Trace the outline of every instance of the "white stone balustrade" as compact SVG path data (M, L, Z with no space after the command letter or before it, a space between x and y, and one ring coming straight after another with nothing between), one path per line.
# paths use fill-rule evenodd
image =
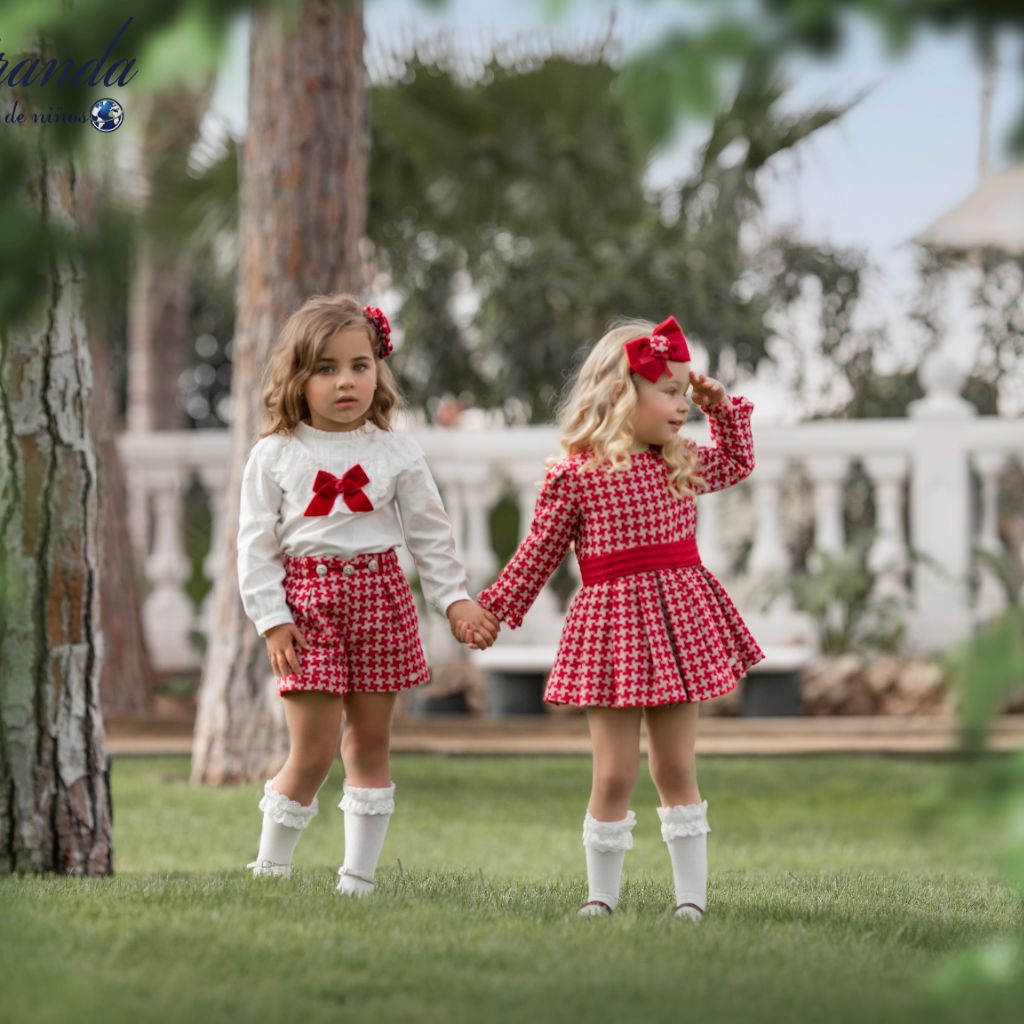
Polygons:
M879 594L901 597L907 604L907 649L918 652L941 650L1002 608L1006 595L973 551L1002 552L996 521L998 476L1024 453L1024 421L980 416L956 395L956 374L947 366L924 381L929 391L905 419L823 420L788 426L761 424L754 413L757 467L752 477L731 490L698 499L698 541L705 564L725 583L762 643L814 643L814 629L783 594L766 612L760 609L765 585L791 570L787 539L805 508L814 526L814 547L831 552L844 548L843 505L847 474L855 463L863 467L874 493L876 539L869 556ZM133 519L127 526L147 583L144 616L150 650L159 671L177 671L198 668L202 655L188 639L193 630L208 635L209 599L197 609L184 590L190 567L185 551L184 494L196 479L212 504L213 538L203 561L203 575L212 580L222 561L225 538L222 526L229 447L227 431L126 433L119 438ZM491 581L500 567L490 541L488 516L503 494L510 494L519 508L521 537L527 529L547 456L560 451L555 427L449 429L415 426L411 430L425 451L446 503L474 592ZM553 644L563 621L563 605L549 585L528 614L521 629L503 634L500 643ZM454 643L443 620L430 610L423 632L430 657L451 656ZM798 509L787 509L783 485L799 467L812 486ZM686 427L686 433L703 443L709 441L706 424ZM745 533L745 545L727 542L738 524ZM748 555L734 572L734 549L745 548ZM407 551L400 556L407 574L415 569ZM969 587L970 573L977 573L978 586ZM910 550L926 556L912 564Z

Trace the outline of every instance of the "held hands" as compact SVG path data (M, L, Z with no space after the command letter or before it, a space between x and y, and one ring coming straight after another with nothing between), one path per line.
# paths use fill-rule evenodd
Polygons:
M299 671L298 655L293 645L296 641L304 650L309 646L294 623L284 623L273 627L266 633L267 652L277 679Z
M725 387L718 381L703 374L698 375L695 371L690 370L689 377L695 402L703 410L707 410L719 404L726 395Z
M453 603L446 611L452 633L460 643L465 643L472 649L485 649L492 645L497 638L500 627L499 620L491 613L474 601L468 600L461 600Z

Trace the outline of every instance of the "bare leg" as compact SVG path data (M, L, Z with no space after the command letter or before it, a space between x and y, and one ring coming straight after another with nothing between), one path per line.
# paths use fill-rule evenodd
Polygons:
M664 807L698 803L701 799L697 783L696 761L694 752L699 708L698 703L679 703L645 709L648 735L649 770Z
M341 743L341 755L345 767L346 779L352 786L377 788L390 786L390 739L391 719L396 697L395 693L353 693L344 696L345 722Z
M602 821L619 820L625 818L629 800L636 782L639 768L639 745L641 714L641 708L587 708L587 715L593 750L592 787L588 810L593 817Z
M285 763L271 782L277 791L302 804L309 804L325 780L336 754L342 714L342 699L337 695L318 692L291 691L283 695L290 740L290 751Z

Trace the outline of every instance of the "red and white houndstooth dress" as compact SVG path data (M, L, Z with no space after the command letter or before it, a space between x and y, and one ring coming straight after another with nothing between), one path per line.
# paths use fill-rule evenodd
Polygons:
M666 465L658 448L633 455L629 470L583 469L587 452L564 458L550 468L535 507L530 532L495 582L479 594L478 602L515 629L572 544L579 560L583 584L570 603L544 697L549 703L615 707L650 706L715 698L733 690L738 680L765 656L720 582L699 560L695 541L697 509L695 499L680 500L669 488ZM727 396L707 412L713 444L698 447L698 471L705 481L698 494L724 489L745 479L755 467L750 418L754 405L748 398Z

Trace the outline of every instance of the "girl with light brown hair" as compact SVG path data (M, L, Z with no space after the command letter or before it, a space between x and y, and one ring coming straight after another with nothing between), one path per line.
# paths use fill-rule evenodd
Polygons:
M389 321L381 311L344 294L312 297L286 322L269 364L264 399L269 422L249 455L242 480L238 549L239 583L245 610L265 642L289 728L290 750L283 767L265 785L260 807L265 815L257 860L248 865L255 875L288 876L299 836L318 811L317 796L339 748L345 769L344 795L345 855L337 891L360 897L373 892L375 871L394 804L395 786L390 774L390 723L397 693L429 681L413 595L398 562L396 547L406 542L415 561L426 600L477 647L488 647L497 636L498 621L469 597L465 571L457 556L451 526L421 447L410 435L393 432L390 419L401 398L386 359L392 351Z

